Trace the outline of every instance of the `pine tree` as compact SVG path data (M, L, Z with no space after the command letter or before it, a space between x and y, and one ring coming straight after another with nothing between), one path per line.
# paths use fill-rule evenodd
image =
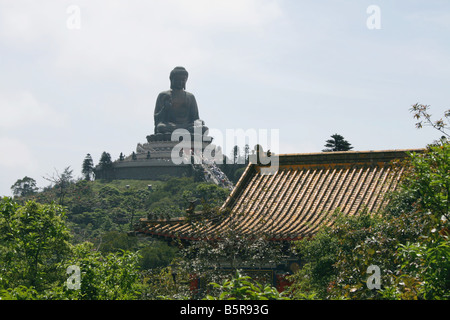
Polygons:
M111 155L109 153L105 152L103 152L99 161L99 165L103 168L101 169L109 169L112 165Z
M324 149L321 151L325 152L346 151L353 149L351 145L348 141L344 139L344 137L338 134L333 134L331 137L332 139L327 140L325 146L328 149Z
M233 163L236 164L238 163L240 155L240 150L238 146L236 145L235 145L232 150Z
M244 156L245 164L248 164L249 163L249 159L250 147L247 143L244 148Z
M92 158L90 154L88 153L85 158L82 165L82 174L84 175L84 179L88 181L90 181L92 177L94 171L94 167Z

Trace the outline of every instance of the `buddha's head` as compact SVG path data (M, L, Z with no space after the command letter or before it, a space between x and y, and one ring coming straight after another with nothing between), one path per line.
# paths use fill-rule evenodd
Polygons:
M188 78L188 73L184 67L176 67L170 72L171 89L176 89L180 90L185 89L187 80Z

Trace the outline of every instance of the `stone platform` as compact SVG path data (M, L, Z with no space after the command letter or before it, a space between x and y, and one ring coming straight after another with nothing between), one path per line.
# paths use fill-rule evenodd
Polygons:
M131 156L131 160L158 159L172 159L172 152L173 148L182 143L189 144L191 150L197 149L203 152L205 148L211 145L210 149L211 148L218 149L212 143L213 138L208 136L199 136L191 135L191 142L182 142L182 138L180 141L171 141L171 134L155 134L147 136L147 143L138 143L135 154L128 157L124 160L128 160Z
M209 146L221 154L220 149L213 145L211 137L192 137L191 141L184 142L180 141L172 141L170 135L165 135L160 134L147 136L147 143L138 143L135 152L112 163L111 167L106 169L96 168L96 179L122 179L145 180L155 180L164 179L170 176L179 177L193 175L195 169L193 165L202 163L202 152ZM178 146L179 152L175 156L178 163L173 161L172 154L172 150Z

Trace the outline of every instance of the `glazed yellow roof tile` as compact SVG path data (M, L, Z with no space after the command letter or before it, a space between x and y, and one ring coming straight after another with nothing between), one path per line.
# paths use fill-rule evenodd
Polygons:
M198 215L194 219L185 217L167 220L155 220L141 219L139 227L136 231L155 237L176 238L188 240L210 239L219 238L232 228L239 233L249 235L264 235L273 240L292 240L313 236L321 226L332 224L336 218L334 214L337 210L345 215L356 215L364 209L376 213L386 205L386 194L396 188L401 178L403 171L402 167L394 167L391 161L404 159L409 152L422 152L422 149L409 149L407 150L390 150L359 152L340 152L293 154L279 155L279 169L273 174L263 174L260 165L250 163L234 189L221 208L223 215L215 217Z

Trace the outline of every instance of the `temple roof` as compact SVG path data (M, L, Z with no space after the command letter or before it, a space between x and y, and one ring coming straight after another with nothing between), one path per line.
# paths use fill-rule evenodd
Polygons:
M394 166L392 162L405 158L409 152L422 152L424 149L409 149L408 150L354 151L279 155L279 166L277 171L272 174L265 174L262 165L250 163L234 189L221 208L221 214L194 214L174 219L158 220L141 219L140 224L136 231L150 236L194 240L219 238L231 228L239 234L252 235L266 235L269 239L289 241L313 236L321 226L332 224L338 215L334 214L338 209L343 215L353 216L365 209L372 213L377 212L387 204L386 193L395 189L401 178L403 171L402 166Z

